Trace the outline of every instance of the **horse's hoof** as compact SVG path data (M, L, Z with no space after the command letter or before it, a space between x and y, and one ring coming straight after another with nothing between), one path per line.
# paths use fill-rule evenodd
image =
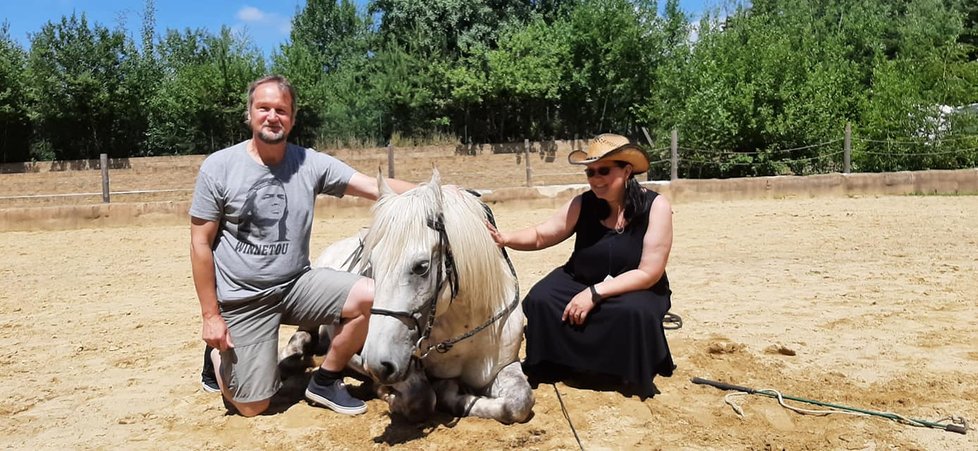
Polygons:
M278 365L280 373L282 374L283 378L289 375L299 374L304 372L310 365L310 359L300 354L294 354L279 361Z

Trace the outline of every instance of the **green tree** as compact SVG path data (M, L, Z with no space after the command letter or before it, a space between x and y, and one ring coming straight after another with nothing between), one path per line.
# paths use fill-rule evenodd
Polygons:
M708 15L700 24L699 36L686 71L687 99L679 114L683 141L688 147L682 154L686 176L719 177L817 172L838 168L841 161L839 140L846 121L858 122L873 79L873 62L885 58L883 41L888 27L887 10L874 1L837 2L832 0L805 1L797 0L773 1L754 1L751 8L740 8L721 22Z
M388 42L376 55L373 61L374 75L371 81L376 93L383 103L382 134L385 141L397 136L409 139L431 135L434 131L443 131L448 122L444 115L444 106L447 101L446 76L450 66L449 59L440 51L434 49L429 52L423 52L416 47L405 47L395 42ZM407 40L408 45L413 42L421 42Z
M155 97L163 78L164 72L156 53L156 40L155 1L146 0L140 31L141 45L138 49L133 41L127 40L125 47L125 53L132 56L123 61L121 68L122 76L119 93L123 101L120 107L121 118L119 122L120 127L130 130L139 135L138 145L130 150L130 156L147 156L155 155L148 139L151 133L149 129L150 125L151 100Z
M668 178L670 170L669 165L656 163L669 159L669 153L665 146L671 140L671 131L679 126L680 117L691 89L690 76L690 67L693 48L693 31L689 18L685 12L680 9L678 0L667 0L664 9L664 14L657 35L662 45L661 59L650 81L648 101L637 109L638 123L649 130L654 140L650 145L650 159L653 163L650 168L649 177L659 179Z
M566 64L571 58L570 36L571 32L566 21L549 24L540 17L524 26L512 26L500 37L498 49L490 51L488 55L489 83L495 108L490 109L490 123L497 125L499 129L496 134L506 136L504 130L509 129L511 137L551 138L559 131L558 104L564 87L570 80L571 74ZM481 103L483 94L476 92L466 96L469 102Z
M494 47L499 33L505 24L514 22L519 23L526 21L534 7L531 2L515 0L434 0L423 2L411 0L375 0L370 3L369 12L381 16L379 30L385 42L394 42L402 46L424 50L443 50L449 55L476 54Z
M963 45L968 53L968 60L971 61L978 59L978 1L972 0L959 0L952 3L952 5L961 16L963 29L960 35L957 41Z
M157 48L164 67L164 76L154 96L149 102L150 109L149 152L155 155L170 154L193 154L208 153L235 144L251 135L244 122L246 110L248 84L265 73L264 59L260 52L243 37L234 35L228 27L223 27L217 36L202 30L167 31Z
M0 163L21 162L30 160L30 140L31 130L28 118L29 104L25 77L26 63L26 53L9 35L9 23L3 22L0 26Z
M585 135L609 131L633 135L637 127L637 115L639 108L648 103L652 78L660 62L663 44L654 31L661 26L654 2L618 0L586 0L571 11L565 26L574 32L569 35L570 58L565 69L571 76L562 93L560 107L568 127Z
M73 15L64 17L57 23L48 22L32 38L27 68L30 85L30 95L35 108L31 114L35 135L32 152L33 158L70 160L98 158L100 153L106 153L113 157L125 157L141 143L142 131L127 126L126 106L130 98L123 93L124 64L135 55L128 53L125 34L121 31L111 31L97 24L90 28L85 16Z
M414 137L423 137L438 134L475 135L476 139L501 138L485 117L486 111L503 112L506 106L486 98L489 91L488 53L496 48L501 31L510 25L526 22L537 6L529 2L514 0L437 0L426 2L403 0L377 0L370 3L370 13L379 17L378 31L380 40L376 47L374 86L378 89L377 97L384 105L384 134Z
M342 145L365 139L369 140L380 139L379 121L381 114L370 85L371 69L369 65L370 46L374 37L371 19L350 0L311 0L294 16L290 43L282 46L280 52L273 56L273 70L288 77L299 92L299 113L292 135L294 141L307 145Z
M863 104L859 130L866 141L854 151L853 164L859 170L884 171L955 168L975 162L975 153L961 150L978 144L973 137L964 137L964 141L957 139L954 133L962 127L953 127L946 111L977 101L975 63L968 60L967 46L961 43L961 37L965 32L963 14L940 0L921 0L910 2L895 2L888 11L887 58L873 61L871 94Z

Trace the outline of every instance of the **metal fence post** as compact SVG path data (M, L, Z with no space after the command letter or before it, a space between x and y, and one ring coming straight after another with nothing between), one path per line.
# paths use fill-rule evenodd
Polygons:
M532 181L532 171L529 153L530 146L529 139L524 139L524 155L526 171L526 186L529 187L533 186Z

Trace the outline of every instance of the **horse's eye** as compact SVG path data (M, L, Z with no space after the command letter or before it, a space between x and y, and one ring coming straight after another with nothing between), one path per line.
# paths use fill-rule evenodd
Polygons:
M422 276L427 274L429 270L429 265L430 265L428 261L421 261L423 262L418 262L413 266L412 270L412 274Z

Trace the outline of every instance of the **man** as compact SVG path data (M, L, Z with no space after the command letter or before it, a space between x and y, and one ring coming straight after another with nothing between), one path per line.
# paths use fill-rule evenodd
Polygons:
M285 142L296 116L296 96L293 87L282 76L267 76L252 83L249 88L247 118L253 138L210 155L200 167L191 207L191 258L193 277L203 319L202 336L207 345L205 352L205 375L215 367L219 390L241 415L250 417L264 412L280 386L277 363L278 333L280 324L311 326L330 323L338 325L323 363L311 379L304 395L312 402L343 414L355 415L367 411L364 401L352 397L342 383L341 370L364 343L373 295L373 281L354 274L309 267L309 245L316 194L324 193L340 197L347 194L374 200L379 196L376 180L361 173L333 157ZM399 193L415 186L407 182L389 179L390 187Z

